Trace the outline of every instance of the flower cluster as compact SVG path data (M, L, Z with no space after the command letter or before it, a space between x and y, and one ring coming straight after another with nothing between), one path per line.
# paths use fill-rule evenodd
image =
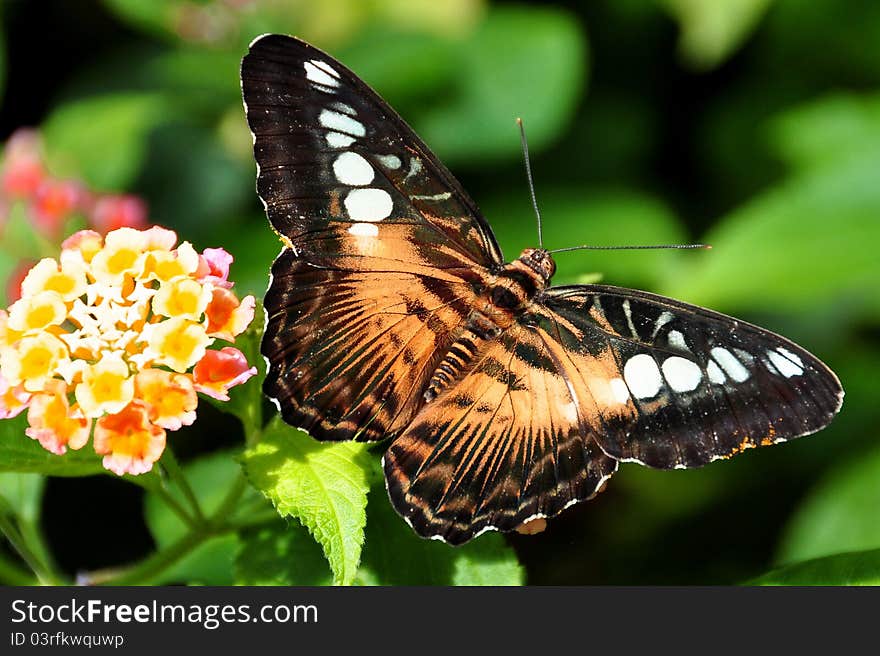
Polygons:
M232 343L254 318L255 297L237 298L228 277L232 256L222 249L206 249L200 254L187 241L178 245L175 232L156 226L146 230L119 227L103 237L95 231L83 230L64 241L59 259L43 258L23 277L21 298L0 314L0 418L12 417L28 409L26 434L57 455L83 447L93 434L93 446L106 468L118 474L148 472L164 450L167 431L191 424L196 418L197 392L228 401L228 389L257 374L236 347L210 348L217 339Z
M59 240L71 220L84 218L88 227L102 233L121 227L144 228L148 227L146 203L134 195L101 194L88 189L85 184L77 180L54 178L47 170L44 162L39 134L34 130L20 129L11 136L5 146L0 167L0 225L4 224L14 204L23 203L27 219L37 232L52 241ZM34 261L25 259L11 276L6 296L12 301L19 297L21 280Z

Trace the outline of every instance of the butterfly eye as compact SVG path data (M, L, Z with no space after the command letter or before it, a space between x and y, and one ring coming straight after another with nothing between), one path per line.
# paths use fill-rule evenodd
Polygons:
M501 286L497 286L492 289L490 298L492 303L499 308L508 310L517 308L520 304L519 299L507 288Z

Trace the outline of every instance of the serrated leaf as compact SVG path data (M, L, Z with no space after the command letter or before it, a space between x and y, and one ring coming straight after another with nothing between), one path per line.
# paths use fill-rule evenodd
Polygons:
M54 175L81 177L94 189L122 191L128 188L140 170L147 151L147 137L158 124L169 119L172 113L168 102L158 93L115 93L72 101L62 105L50 115L43 127L48 166Z
M749 585L800 585L859 586L880 586L880 549L874 550L841 554L810 560L774 570L748 582Z
M880 450L875 450L843 464L830 472L801 505L792 517L782 539L777 562L785 564L841 553L880 549L880 522L877 517L880 510Z
M353 582L362 585L519 585L523 583L524 571L500 534L487 534L462 547L456 548L418 537L392 509L380 483L371 490L362 561ZM300 524L287 525L278 524L242 535L243 547L236 560L237 583L249 585L325 585L331 582L332 576L320 548Z
M236 583L241 585L286 586L324 586L333 583L333 575L321 548L302 525L296 522L286 526L280 522L276 525L241 534L242 546L236 558Z
M360 559L366 515L369 458L366 454L367 445L353 442L333 443L319 443L302 431L287 426L276 417L267 427L260 442L244 454L243 464L250 482L270 499L281 516L297 518L307 528L322 547L333 572L335 584L350 584L354 579Z
M211 585L227 585L233 583L232 568L235 555L240 547L236 535L228 534L208 539L171 568L162 571L161 575L150 581L154 584L178 582L200 583ZM240 471L234 452L219 452L198 459L183 467L183 472L205 515L209 516L218 509ZM144 512L147 525L159 548L167 547L187 534L190 530L179 517L154 493L148 493L144 500ZM173 482L169 487L169 493L184 507L188 507L187 501L181 490Z
M514 119L521 116L528 128L530 143L536 151L561 134L571 117L584 84L587 53L585 38L573 16L558 9L534 6L493 8L485 21L454 53L458 58L454 87L434 97L431 111L414 122L418 133L435 148L444 162L467 164L517 156L520 150Z

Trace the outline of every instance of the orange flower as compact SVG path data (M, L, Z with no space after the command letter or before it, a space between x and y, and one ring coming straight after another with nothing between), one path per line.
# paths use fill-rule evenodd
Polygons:
M144 401L149 407L151 421L157 425L169 430L178 430L182 426L191 424L195 421L198 399L191 378L186 375L169 372L158 369L148 369L138 373L135 379L136 396Z
M213 289L211 300L205 311L208 321L207 332L209 336L219 338L233 343L236 336L243 332L254 318L255 300L253 296L247 296L240 302L235 294L227 289L219 287Z
M105 415L97 420L94 432L94 449L100 455L104 455L102 463L105 468L119 475L128 474L136 475L148 472L164 451L166 434L164 429L151 423L149 419L149 408L143 401L135 400L118 413Z
M209 350L194 368L193 373L193 379L196 390L218 400L229 401L228 390L237 385L242 384L257 373L256 367L249 367L245 356L237 349L233 347L225 347L219 350Z
M201 256L188 241L178 244L175 232L155 226L143 231L124 226L105 235L84 229L64 241L59 258L45 258L31 268L21 283L21 299L0 313L0 419L13 417L28 407L28 434L54 453L83 447L94 421L94 449L104 457L104 466L119 474L148 472L164 450L166 432L195 422L199 390L217 399L228 399L227 390L256 374L238 349L211 350L216 335L232 342L253 319L255 301L251 295L240 302L230 289L229 268L232 258L222 249L207 249Z
M82 448L87 442L91 428L91 421L85 417L75 408L71 409L67 396L67 385L61 381L52 379L45 387L45 391L34 395L31 399L28 414L29 427L24 431L28 436L39 441L44 448L58 455L63 455L69 447L75 450Z
M23 385L11 386L0 372L0 419L5 419L15 417L28 407L32 395L24 389Z

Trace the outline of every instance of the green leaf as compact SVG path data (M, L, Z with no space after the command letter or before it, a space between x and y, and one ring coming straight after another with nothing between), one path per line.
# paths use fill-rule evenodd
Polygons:
M70 450L63 456L56 455L43 448L37 441L30 438L24 432L27 426L26 411L14 418L0 421L0 472L38 473L57 476L81 476L104 472L100 456L94 453L90 443L76 451Z
M770 4L770 0L660 0L662 4L679 23L681 31L679 46L680 53L687 63L698 69L710 69L720 64L733 54L754 30Z
M148 93L115 93L72 101L62 105L49 116L43 128L48 164L54 175L83 177L90 186L99 190L122 191L129 187L140 170L147 150L147 137L158 124L168 120L172 113L169 105L161 95Z
M365 540L362 561L353 582L365 585L521 585L525 574L512 551L499 533L486 534L462 547L455 548L438 542L419 538L393 510L382 485L377 485L370 492ZM297 524L286 526L279 524L242 535L244 546L237 558L237 582L246 585L325 585L331 582L332 576L320 549L304 528Z
M880 94L837 93L817 99L784 112L773 120L769 127L769 137L774 150L789 166L805 170L838 166L841 160L852 158L873 158L876 164L877 154L880 150Z
M532 7L493 8L479 29L457 49L456 75L454 87L433 97L432 110L415 122L417 131L447 163L471 164L515 156L521 151L514 120L519 116L524 120L532 147L537 151L560 135L570 120L584 84L587 55L585 40L574 17L562 10Z
M880 149L869 158L858 158L841 162L837 166L799 175L758 196L722 220L704 239L714 247L710 252L678 259L682 264L664 288L665 293L697 304L730 310L743 307L770 312L799 310L810 306L819 307L847 301L853 312L880 317L880 296L875 292L880 267L875 245L880 242L880 189L875 174L880 167Z
M875 450L846 462L830 472L800 506L789 522L780 546L777 560L781 565L834 554L880 548L880 523L878 516L880 505L880 450Z
M811 560L773 570L748 582L749 585L822 585L845 586L880 586L880 549L874 550L840 554Z
M232 569L235 555L240 548L236 534L225 534L207 540L169 569L163 571L150 583L157 584L186 582L213 585L227 585L233 583ZM219 452L196 460L183 467L184 474L195 495L203 512L209 516L218 509L240 472L240 468L233 452ZM171 545L189 533L190 529L154 492L145 495L144 508L146 523L160 549ZM169 485L169 492L182 506L187 507L187 499L177 485L173 483Z
M271 500L281 516L297 518L307 528L322 547L333 572L335 584L349 584L353 581L360 558L366 514L369 458L364 444L351 442L335 443L319 443L304 432L291 428L276 418L266 429L260 442L245 453L243 460L245 471L252 484Z
M295 522L287 526L279 524L242 534L241 539L243 546L236 558L236 583L240 585L289 586L325 586L333 583L333 575L321 548L302 525Z
M370 494L362 576L378 585L522 585L524 573L512 549L507 546L502 535L493 532L485 534L461 547L453 547L436 541L420 538L393 509L383 487L377 487Z

